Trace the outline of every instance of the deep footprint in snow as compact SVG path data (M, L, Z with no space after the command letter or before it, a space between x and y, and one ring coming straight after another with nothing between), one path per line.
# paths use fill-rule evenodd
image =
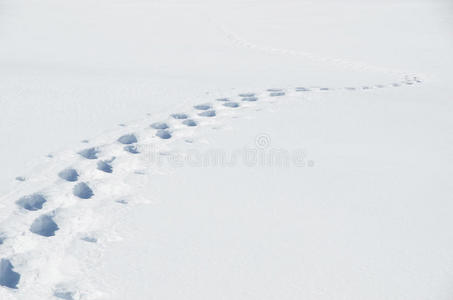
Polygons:
M133 134L128 134L124 135L119 138L118 137L118 142L122 143L120 144L125 144L127 145L132 144L137 142L137 139L135 135Z
M207 110L205 111L204 111L198 114L199 116L206 117L215 117L216 115L216 114L215 110Z
M97 156L98 152L99 151L94 148L87 148L89 149L85 149L79 152L78 153L78 154L87 159L96 159L99 157Z
M14 268L10 260L1 258L0 263L0 286L4 286L13 289L17 289L17 284L19 283L21 275L13 270Z
M258 100L258 98L256 97L252 97L253 96L249 97L246 97L242 98L242 101L250 102L254 102Z
M157 122L150 125L150 126L155 129L163 129L161 130L166 129L170 127L164 122Z
M160 137L162 139L170 139L172 136L170 132L166 130L162 129L160 129L156 132L156 136Z
M194 109L199 110L203 110L205 111L210 109L213 107L209 104L201 104L193 106Z
M188 115L183 113L175 113L171 115L172 118L180 120L185 119L189 118L188 117Z
M84 182L79 182L81 183L76 184L73 189L73 194L78 197L82 199L88 199L92 197L94 195L93 192L89 186Z
M239 103L235 102L227 102L223 104L223 106L232 108L236 108L240 106Z
M113 171L112 165L107 161L101 160L100 159L97 163L97 169L104 172L108 173L112 173Z
M132 145L127 145L129 146L125 146L123 149L128 152L134 154L138 154L140 153L137 147L138 146Z
M285 94L285 92L281 92L283 91L279 92L272 92L268 95L272 97L284 96Z
M16 201L16 204L25 209L31 211L36 211L42 209L43 205L46 201L46 199L40 194L31 194L33 195L29 195L21 197L20 199Z
M33 233L46 237L54 236L56 231L60 229L59 228L58 226L50 215L42 215L34 220L30 227L30 231Z
M184 120L182 123L187 126L192 127L197 126L197 124L194 120L190 119L186 119L188 120Z
M77 181L79 176L78 172L75 169L71 168L66 168L58 173L58 176L63 179L67 181L72 182Z

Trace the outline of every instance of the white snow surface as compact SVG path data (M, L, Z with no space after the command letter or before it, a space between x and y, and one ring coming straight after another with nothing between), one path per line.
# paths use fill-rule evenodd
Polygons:
M0 165L0 300L60 299L73 300L110 299L336 299L447 300L453 297L453 241L451 213L453 209L453 90L450 73L453 68L453 5L448 1L419 0L371 1L234 0L228 1L126 0L0 0Z

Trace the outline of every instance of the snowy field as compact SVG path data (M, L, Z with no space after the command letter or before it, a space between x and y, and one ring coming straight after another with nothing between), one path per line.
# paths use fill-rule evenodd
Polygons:
M0 0L0 212L0 299L41 300L255 299L446 300L453 299L453 144L453 4L447 0L342 1L264 0L198 1L168 0Z

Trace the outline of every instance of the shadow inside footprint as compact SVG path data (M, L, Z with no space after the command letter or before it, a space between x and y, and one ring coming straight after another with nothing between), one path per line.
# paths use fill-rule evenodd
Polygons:
M215 117L216 115L216 114L215 110L208 110L203 112L202 112L198 114L199 116L206 117Z
M17 284L19 283L21 275L13 270L14 268L9 259L1 259L0 262L0 286L4 286L13 289L17 289Z
M296 90L298 92L303 92L310 91L310 89L303 87L296 87L295 91Z
M76 184L73 189L73 194L78 197L82 199L88 199L92 197L94 195L92 191L89 187L85 182L81 182L77 184Z
M104 172L108 173L112 173L112 166L107 161L99 160L97 163L97 169Z
M184 120L182 123L187 126L192 127L197 126L197 124L194 120L190 119L186 119L188 120Z
M132 144L137 142L137 139L135 135L133 134L128 134L124 135L119 138L118 137L118 142L120 142L122 144Z
M97 243L97 239L93 237L87 236L85 236L81 238L81 240L92 243Z
M20 199L16 201L16 204L25 209L30 211L34 211L42 209L43 205L46 201L46 199L40 194L31 194L33 195L29 195L21 197Z
M223 106L228 107L235 108L239 107L239 103L235 102L227 102L223 104Z
M58 176L63 179L67 181L72 182L77 181L79 176L78 172L75 169L71 168L66 168L58 173Z
M150 126L155 129L166 129L170 127L166 124L167 123L162 122L157 122L150 125Z
M166 130L161 129L156 132L156 136L160 137L162 139L170 139L172 136L170 132Z
M98 157L97 158L98 151L94 148L87 148L89 149L85 149L79 152L78 153L78 154L87 159L97 159Z
M239 94L239 97L254 97L255 95L255 93L243 93Z
M183 113L174 113L176 114L172 114L171 117L173 117L175 119L187 119L188 117L188 115Z
M46 237L54 236L56 231L60 229L59 228L58 226L54 221L52 217L48 215L42 215L34 220L30 227L30 231L33 233Z
M257 101L259 99L256 97L244 97L243 99L242 97L242 101L251 102Z

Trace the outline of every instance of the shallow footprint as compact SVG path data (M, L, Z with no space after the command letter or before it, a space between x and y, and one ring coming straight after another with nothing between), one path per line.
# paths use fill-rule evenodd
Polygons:
M190 119L186 119L188 120L184 120L182 123L187 126L192 127L197 126L197 124L194 120Z
M243 99L242 97L242 101L251 102L257 101L259 99L256 97L244 97Z
M229 98L219 98L217 99L216 100L216 101L225 102L231 101L230 100Z
M171 117L175 119L187 119L188 117L188 115L183 113L174 113L176 114L172 114Z
M236 108L239 107L239 103L235 102L227 102L223 104L223 106L232 108Z
M284 96L285 94L285 92L271 92L269 95L272 97Z
M254 97L255 95L255 93L243 93L239 94L239 97Z
M312 91L310 89L303 87L296 87L296 92L303 92Z
M216 114L215 110L208 110L203 112L202 112L198 114L199 116L206 117L215 117L216 115Z

